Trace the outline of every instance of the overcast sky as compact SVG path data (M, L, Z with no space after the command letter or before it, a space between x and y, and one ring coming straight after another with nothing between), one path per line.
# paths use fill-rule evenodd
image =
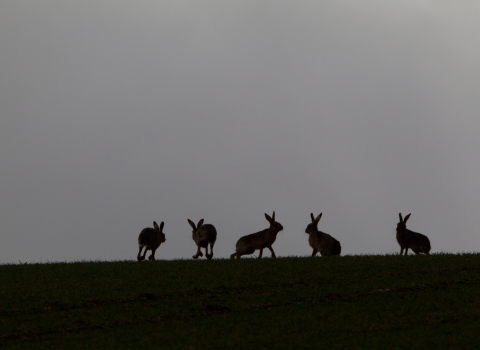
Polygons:
M187 219L215 224L218 234L214 257L226 257L234 252L236 241L242 236L268 227L264 214L276 211L276 219L284 226L273 247L278 256L311 255L305 228L310 222L310 213L324 213L318 228L340 240L343 254L372 254L399 253L395 232L399 212L412 215L406 227L429 236L433 252L479 252L480 168L480 4L476 1L399 0L395 1L121 1L33 1L3 0L0 7L0 263L136 259L138 233L154 221L165 222L166 241L156 253L158 259L190 258L196 251Z

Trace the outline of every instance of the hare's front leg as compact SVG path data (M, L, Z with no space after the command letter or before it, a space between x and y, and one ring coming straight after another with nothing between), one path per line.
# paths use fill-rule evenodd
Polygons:
M259 259L262 258L263 250L263 248L260 248L260 253L258 257Z
M274 252L272 247L270 246L268 246L268 248L271 252L272 256L272 258L276 258L276 256Z
M313 249L313 251L311 257L315 257L318 252L318 250L317 249Z

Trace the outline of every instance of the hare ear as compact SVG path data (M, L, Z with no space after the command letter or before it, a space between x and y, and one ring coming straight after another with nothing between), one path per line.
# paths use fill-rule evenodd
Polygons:
M399 218L400 222L403 222L403 219L401 213L399 213Z
M275 223L275 211L273 211L272 219Z
M193 229L196 230L196 227L194 223L189 219L188 220L187 218L188 222Z
M160 229L157 223L154 221L153 225L155 229L155 230L160 231Z
M404 221L405 224L409 218L411 214L412 213L408 214L409 215L405 216Z
M163 220L160 225L160 232L164 231L163 230L164 224Z
M269 215L265 213L265 217L269 223L272 223L272 219Z
M313 213L311 213L311 220L313 224L315 221L315 219Z
M322 216L322 213L320 213L317 217L316 219L315 217L314 223L318 225L318 223L320 220Z
M197 226L197 230L199 228L203 225L204 219L203 218L198 222Z

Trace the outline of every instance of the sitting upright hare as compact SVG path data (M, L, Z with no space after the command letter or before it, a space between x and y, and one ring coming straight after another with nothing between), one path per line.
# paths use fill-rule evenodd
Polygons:
M406 256L409 248L413 250L416 254L423 253L428 255L431 249L431 245L428 237L420 233L415 232L411 231L406 228L406 223L412 213L408 214L403 220L400 212L399 217L400 222L397 224L396 233L396 238L401 248L400 256L402 255L404 250Z
M279 231L283 230L283 226L279 223L275 221L275 213L274 211L272 217L265 213L266 218L270 224L270 227L261 231L244 236L240 238L236 244L236 252L229 257L232 259L236 256L239 260L242 255L246 255L254 253L254 251L260 249L260 253L258 258L262 258L263 249L268 248L272 254L272 258L276 257L271 245L275 242L277 234Z
M209 224L203 224L204 220L205 219L201 219L196 226L189 218L188 221L192 228L192 238L195 242L197 246L197 253L191 258L196 259L203 255L200 248L205 248L205 254L207 259L212 259L213 255L213 247L215 243L217 235L216 229L213 225ZM208 245L210 245L211 254L208 254Z
M140 261L144 260L147 250L151 250L152 254L149 256L149 260L155 260L155 251L162 243L166 241L165 235L163 232L164 222L161 222L160 227L154 221L154 228L146 228L142 230L138 238L139 251L137 256L137 260ZM141 256L141 251L145 246L145 250L143 256Z
M322 212L315 219L312 212L311 214L311 222L304 231L309 234L309 245L313 248L312 257L314 257L319 251L322 256L329 256L340 255L341 251L341 247L340 242L328 234L318 230L318 224L322 216Z

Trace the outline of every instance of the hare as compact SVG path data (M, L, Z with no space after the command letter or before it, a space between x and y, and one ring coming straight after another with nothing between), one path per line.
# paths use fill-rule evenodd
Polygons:
M244 236L240 238L236 244L236 252L229 257L232 259L236 256L239 260L242 255L248 255L254 253L254 251L260 249L260 253L258 258L262 258L263 249L268 248L272 254L272 258L276 258L275 254L272 248L272 244L275 242L278 232L283 230L283 226L279 223L275 221L275 213L274 211L272 217L265 213L265 217L270 224L270 227L261 231Z
M153 223L154 228L146 228L142 230L138 238L139 251L137 256L137 260L140 261L144 260L148 249L153 253L149 256L149 260L155 260L155 251L160 245L166 241L165 235L163 232L164 222L161 221L160 228L156 222ZM141 252L145 246L145 250L143 256L141 256Z
M208 260L212 259L213 255L213 247L215 243L217 235L216 229L213 225L209 224L203 224L204 220L205 219L201 219L195 227L195 223L188 219L188 221L193 230L192 231L192 238L195 242L197 246L197 253L191 258L196 259L200 256L201 258L203 255L200 248L205 248L205 255ZM208 245L210 245L210 254L208 254Z
M400 255L403 255L403 251L405 250L405 255L407 255L409 248L413 250L416 254L423 253L428 255L431 249L431 245L428 237L420 233L415 232L411 231L406 228L406 223L412 213L408 214L403 220L400 212L399 217L400 222L397 224L396 233L396 238L401 248Z
M318 230L318 224L322 216L321 212L315 219L313 213L311 213L311 222L304 231L309 234L309 245L313 248L312 257L316 256L317 253L320 252L321 256L333 256L341 254L341 247L340 242L328 234Z

